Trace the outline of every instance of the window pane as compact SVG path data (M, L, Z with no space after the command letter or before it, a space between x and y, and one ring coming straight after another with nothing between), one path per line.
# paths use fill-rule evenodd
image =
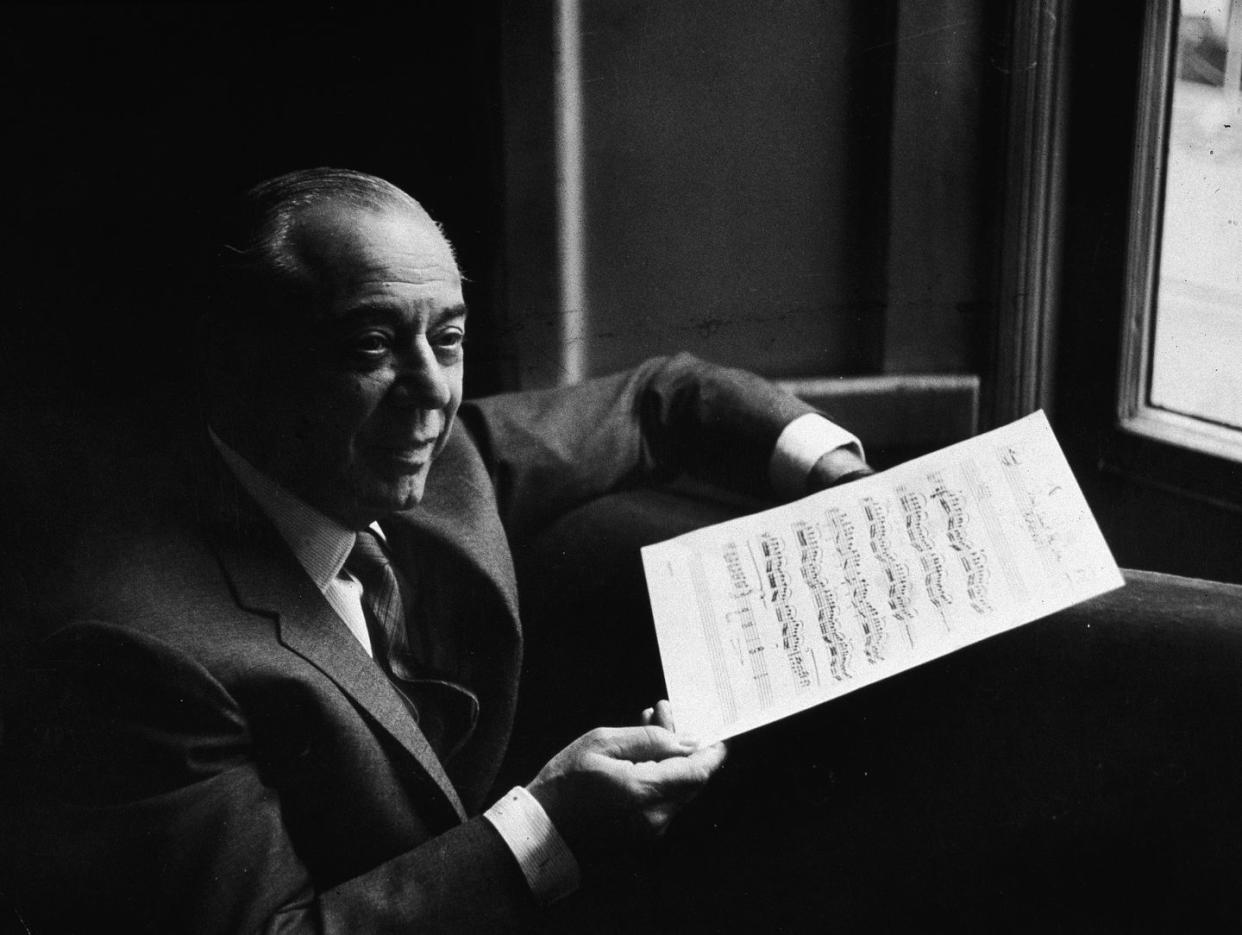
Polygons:
M1182 0L1176 69L1170 115L1156 316L1151 366L1150 405L1220 424L1242 428L1242 0Z

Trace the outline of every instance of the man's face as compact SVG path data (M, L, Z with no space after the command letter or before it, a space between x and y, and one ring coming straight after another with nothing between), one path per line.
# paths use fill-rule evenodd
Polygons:
M377 212L331 205L300 217L293 236L302 258L319 276L318 298L306 312L305 328L296 321L290 331L260 342L260 378L248 453L263 470L320 510L354 528L421 501L430 465L445 445L461 397L465 316L460 276L449 245L428 218L398 209Z

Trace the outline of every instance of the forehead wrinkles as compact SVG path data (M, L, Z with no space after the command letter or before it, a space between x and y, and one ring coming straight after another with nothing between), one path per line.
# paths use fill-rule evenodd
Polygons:
M338 296L360 286L444 284L456 287L460 284L460 274L450 245L429 216L402 209L383 211L332 206L303 215L289 231L288 243L302 273L310 279L321 294Z
M461 281L455 265L442 258L432 258L423 253L409 252L360 257L357 263L344 268L337 268L336 286L346 288L359 285L392 285L455 284Z

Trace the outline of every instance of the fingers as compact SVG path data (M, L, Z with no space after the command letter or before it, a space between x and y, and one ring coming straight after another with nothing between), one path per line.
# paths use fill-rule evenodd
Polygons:
M702 767L713 773L721 767L728 758L729 750L728 744L722 741L711 745L702 747L691 755L690 759L698 759Z
M695 795L721 765L727 753L724 744L702 745L695 739L677 733L651 722L643 726L624 728L600 728L583 735L551 759L527 787L576 854L589 862L615 848L661 835L679 809ZM651 708L644 721L671 720L666 704Z
M676 731L675 723L672 716L672 709L670 703L666 700L661 700L653 707L646 708L642 713L640 723L644 726L659 726L671 731Z
M685 800L668 800L641 810L641 815L646 836L653 840L662 837L667 831L672 822L685 803Z
M728 752L723 742L703 747L694 739L675 734L661 727L646 726L633 728L604 729L599 732L595 751L599 756L598 768L619 783L641 790L642 797L651 800L670 800L683 801L699 789L722 765Z
M672 709L670 703L666 700L659 700L655 707L652 723L672 731L676 730L675 723L672 714Z
M697 739L689 736L676 734L666 728L653 725L635 727L601 729L592 733L597 751L607 757L634 762L666 759L670 757L684 757L698 749L700 745Z
M627 765L627 770L633 779L641 783L657 795L678 795L686 790L693 791L704 785L723 764L727 757L727 749L722 742L698 749L686 756L668 758L660 761L639 762Z
M642 791L638 795L639 801L646 802L641 811L647 834L654 838L662 836L676 815L701 789L723 763L728 751L722 743L699 749L687 757L669 759L664 761L634 764L631 768L634 775L632 779Z

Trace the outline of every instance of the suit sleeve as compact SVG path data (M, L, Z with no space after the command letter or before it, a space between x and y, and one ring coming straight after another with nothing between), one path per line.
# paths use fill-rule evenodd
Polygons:
M502 517L511 535L536 530L571 508L610 491L686 473L739 492L769 496L768 463L780 432L797 417L816 410L751 373L711 365L685 353L675 357L652 359L634 370L556 390L501 395L466 403L460 416L480 448L496 486Z
M481 932L523 930L534 905L516 863L496 832L481 816L424 842L354 878L320 885L312 879L283 824L279 794L267 784L243 713L218 680L191 659L160 641L106 624L80 624L61 632L38 666L5 743L16 809L5 850L12 861L5 874L17 902L39 931L107 931L208 933Z

